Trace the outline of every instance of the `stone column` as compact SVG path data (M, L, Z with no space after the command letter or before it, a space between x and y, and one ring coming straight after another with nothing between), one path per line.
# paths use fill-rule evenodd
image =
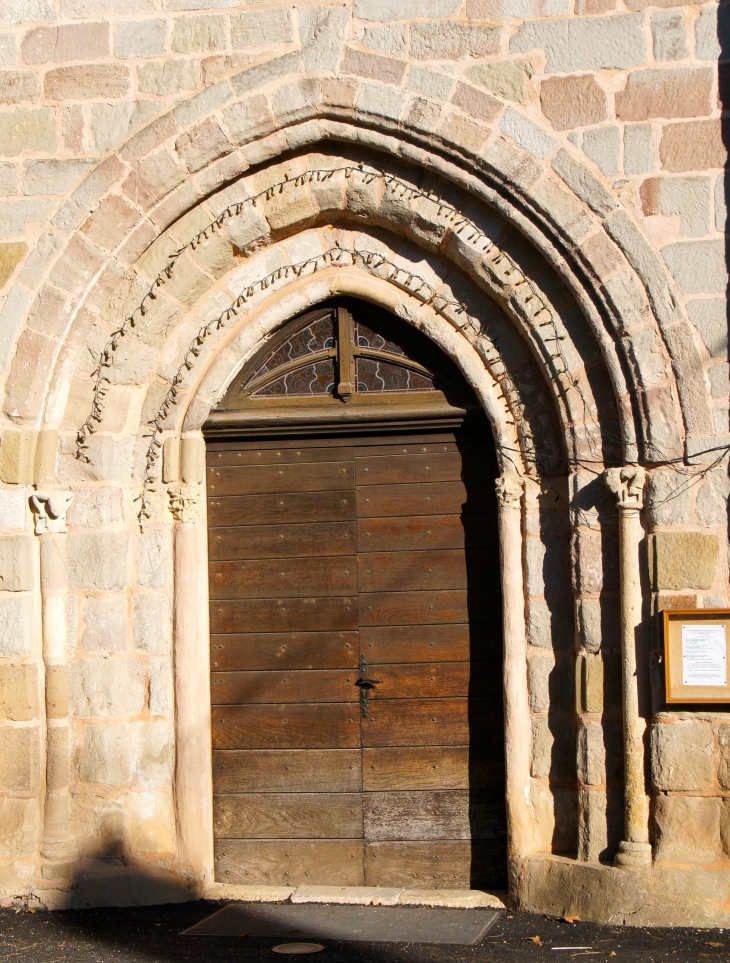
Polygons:
M67 641L66 513L74 495L66 491L36 491L30 499L35 516L35 531L40 539L40 580L42 607L42 645L45 677L46 743L46 784L43 833L41 851L41 875L43 879L59 883L73 875L77 854L74 840L70 832L69 805L70 781L70 746L68 708Z
M178 849L184 872L196 880L201 893L213 880L212 760L208 608L207 533L202 486L178 484L169 488L170 506L175 521L174 542L174 656L176 743L176 764L175 783L177 814Z
M503 636L504 654L503 669L505 724L506 800L508 843L508 865L510 889L514 890L520 875L522 858L530 851L532 839L532 819L529 806L531 733L527 678L525 604L522 556L522 499L524 488L523 478L514 473L506 473L496 479L503 616Z
M652 850L649 838L649 800L646 792L645 773L645 748L646 722L640 711L640 678L643 674L641 660L636 656L640 646L642 627L642 598L639 548L643 533L640 516L643 505L643 494L646 472L638 465L608 469L604 477L608 488L616 495L619 515L621 619L625 792L625 835L616 857L616 865L632 867L648 866L652 859Z

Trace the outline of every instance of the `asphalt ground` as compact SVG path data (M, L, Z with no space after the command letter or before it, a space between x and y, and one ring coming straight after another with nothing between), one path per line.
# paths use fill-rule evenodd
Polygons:
M219 909L225 903L201 901L140 908L107 908L54 913L9 909L0 910L0 960L27 963L171 963L181 961L196 963L272 963L293 958L274 955L271 948L283 940L242 937L208 937L180 936L180 932ZM623 961L690 963L707 960L730 961L730 930L658 929L610 926L564 921L533 914L505 911L478 947L391 943L326 942L324 951L311 958L326 963L473 963L534 963L600 959Z

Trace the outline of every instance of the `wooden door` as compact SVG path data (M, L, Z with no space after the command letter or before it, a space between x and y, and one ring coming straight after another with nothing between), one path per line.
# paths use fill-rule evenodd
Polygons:
M227 882L401 886L503 886L505 845L500 609L493 450L473 435L443 432L336 440L213 443L208 449L216 878ZM359 687L363 674L376 681Z

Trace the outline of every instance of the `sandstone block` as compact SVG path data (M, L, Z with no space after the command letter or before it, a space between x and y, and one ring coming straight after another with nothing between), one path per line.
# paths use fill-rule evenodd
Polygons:
M133 771L131 755L130 728L128 723L105 723L101 724L87 724L83 727L78 760L78 771L81 782L87 784L95 784L125 786L129 783Z
M0 224L0 237L11 237L26 234L33 225L44 225L53 206L53 200L34 198L17 200L10 199L4 203L3 220Z
M495 98L467 84L458 83L451 99L453 103L478 120L490 122L495 120L502 110L502 104Z
M178 58L141 65L137 71L139 92L152 94L158 96L165 96L195 89L197 85L194 60Z
M71 825L78 848L80 856L96 858L120 858L125 851L126 821L126 807L124 797L110 797L106 795L97 795L91 792L78 792L71 796Z
M105 654L125 652L127 645L127 596L112 596L99 598L91 596L84 601L82 612L84 628L81 640L82 645L86 652Z
M40 88L37 75L33 71L1 70L0 75L0 104L8 105L39 100Z
M138 546L138 552L137 575L139 584L144 587L156 589L168 588L171 584L172 574L172 532L170 527L158 529L147 529L139 535Z
M689 57L689 52L686 41L686 26L682 13L670 11L659 11L653 14L651 21L654 58L658 61L668 61L681 60Z
M532 722L531 774L535 779L546 778L559 782L575 779L576 737L573 720L559 717L551 717L547 719L537 719Z
M196 17L182 17L175 20L172 39L172 51L179 53L192 53L223 49L226 45L225 17L219 16L198 16Z
M44 93L47 98L58 101L112 98L120 98L126 95L129 89L130 81L128 68L120 64L101 64L74 66L57 68L46 73L44 79Z
M272 98L272 107L277 117L281 118L302 112L306 112L308 108L320 101L321 95L321 82L313 77L279 88Z
M341 69L344 73L378 81L387 84L399 85L405 73L406 65L404 61L352 48L346 48L342 60Z
M640 124L627 124L624 128L624 172L629 175L653 172L655 167L653 133L650 125Z
M240 95L250 91L255 91L272 81L301 70L302 58L299 53L293 52L266 61L243 70L232 76L230 82L235 92ZM333 8L329 8L337 13L344 13ZM328 36L325 30L324 36Z
M717 61L721 58L723 49L727 50L728 36L728 28L724 16L720 22L718 16L718 6L708 5L702 8L699 16L695 22L695 56L701 60Z
M133 851L161 853L172 853L175 849L175 813L171 793L167 792L145 793L132 793L129 798L129 844Z
M582 148L587 157L594 161L601 171L607 177L614 177L619 171L619 127L607 127L595 128L584 132L582 143Z
M0 12L0 23L19 24L31 22L45 22L54 20L56 16L55 5L52 0L8 0Z
M690 237L699 237L707 234L709 229L711 197L710 179L706 177L676 177L672 178L651 178L644 181L640 189L643 210L646 215L656 214L679 215L681 234Z
M27 722L37 717L39 712L39 695L36 665L31 663L16 665L3 664L0 668L0 717L15 722Z
M407 89L424 95L429 98L441 101L447 100L454 83L454 79L447 76L416 65L411 65L409 69L408 80L406 85Z
M518 103L523 103L528 99L529 91L529 81L534 72L529 60L518 60L512 61L506 60L498 63L480 64L466 69L465 75L473 83L489 90L499 97Z
M302 10L300 14L300 38L305 69L309 72L317 70L335 71L340 50L349 24L350 16L347 10L334 7L316 7Z
M10 658L27 656L31 654L33 649L35 616L32 596L25 595L8 595L0 597L0 658Z
M48 107L33 108L19 108L11 113L0 113L0 154L7 156L15 156L24 152L36 152L49 153L55 150L56 140L55 111Z
M127 580L127 536L125 532L101 532L92 534L69 534L68 539L68 580L70 589L94 589L102 591L120 591L125 587Z
M556 130L564 130L596 124L607 118L606 94L591 75L578 76L549 78L543 81L540 87L540 100L543 113Z
M431 22L418 20L411 24L411 56L417 60L444 60L453 61L468 57L484 57L497 54L499 50L501 33L500 27L483 25L467 24L457 21L445 21Z
M714 742L711 723L699 721L695 722L680 722L669 725L661 724L655 725L652 732L652 779L657 789L667 791L694 791L711 790L715 787Z
M608 653L604 655L589 653L584 655L580 662L581 701L583 711L587 713L600 713L620 708L622 703L620 663L617 658Z
M170 657L153 657L148 662L149 678L149 711L153 714L166 714L171 713L174 704L173 693L173 681L172 666Z
M359 42L365 46L396 56L405 56L407 51L407 44L404 25L395 23L366 28Z
M553 648L557 651L565 651L573 648L575 635L572 600L562 599L555 599L529 598L528 603L527 631L529 644L542 648Z
M719 294L725 291L728 281L728 271L725 256L725 246L722 240L678 241L663 247L661 252L680 292L684 294Z
M574 193L588 204L595 211L602 216L606 216L616 208L616 202L610 193L589 170L566 151L561 149L552 162L552 166Z
M30 513L25 491L21 488L0 489L0 529L8 531L22 531L26 529Z
M115 57L123 59L134 57L147 58L157 56L165 52L167 43L168 29L167 24L164 20L150 19L151 20L119 22L114 25L114 35L113 48Z
M619 724L591 722L581 724L578 734L578 780L586 786L599 786L620 784L623 774L623 750L622 729Z
M136 647L150 654L166 654L171 651L172 629L172 611L170 598L160 592L134 596L133 603L134 641Z
M17 793L37 792L39 786L40 766L40 750L38 727L26 728L0 727L0 770L3 774L3 788L6 792Z
M726 196L726 175L722 174L716 178L715 185L715 227L720 232L724 232L728 221L728 214Z
M621 121L643 121L654 118L703 117L711 112L712 71L708 68L671 68L665 69L639 71L630 73L625 90L615 95L616 115Z
M730 725L726 724L719 725L718 733L720 752L720 764L718 772L718 779L723 789L730 789ZM730 842L730 839L725 840Z
M26 64L59 63L76 60L87 61L107 57L110 51L108 23L96 23L72 24L57 26L40 27L30 31L24 37L21 44L21 57Z
M40 828L40 815L38 801L34 799L23 799L0 797L0 849L4 856L34 856L36 849Z
M353 15L357 18L372 21L387 21L408 19L406 12L400 0L354 0L353 7ZM418 16L426 18L437 18L455 14L461 5L461 0L421 0L418 9Z
M106 659L76 661L69 666L69 696L73 714L79 718L136 717L144 709L146 702L146 673L143 661L139 659L110 658Z
M523 53L542 48L547 56L546 73L571 73L615 68L624 69L643 64L645 59L645 43L643 29L643 16L639 14L624 14L608 17L591 17L522 23L510 39L510 53Z
M231 152L233 148L228 139L215 120L209 119L179 137L175 145L178 153L182 158L191 173L198 171L215 160Z
M720 832L720 815L722 802L721 798L712 798L673 796L659 796L656 801L654 814L656 829L655 853L657 861L670 859L690 862L711 859L723 853Z
M550 685L551 675L555 670L555 662L553 658L534 655L528 659L528 680L531 711L537 713L547 712L550 706Z
M46 160L26 161L23 166L23 193L27 195L40 194L64 194L72 189L90 169L92 163L82 160L67 160L52 159Z
M708 472L697 494L696 503L696 511L699 524L706 527L724 526L727 522L728 499L730 495L730 480L724 470Z
M5 66L13 64L17 62L17 48L16 37L12 34L8 33L4 33L0 35L0 65Z
M698 329L708 350L713 357L722 357L727 355L728 341L726 307L725 301L721 298L692 300L688 303L687 310L689 318Z
M556 146L554 139L529 119L509 107L499 125L503 133L510 137L517 143L535 156L541 158L546 157L552 153Z
M604 598L600 600L596 599L582 599L578 607L578 627L580 644L587 652L596 653L602 650L610 650L620 647L620 618L619 607L616 601Z
M653 564L653 573L656 589L711 589L716 575L719 551L716 535L693 532L659 532L651 537L650 559Z
M727 159L727 149L724 144L720 120L708 120L666 125L663 129L659 149L661 164L664 169L673 172L682 172L694 170L706 170L724 167Z
M0 244L0 288L2 288L12 275L16 267L22 260L28 249L27 242L11 242Z
M0 541L0 591L29 591L33 589L35 581L34 546L31 538L27 536L1 536Z
M235 49L245 49L278 45L293 42L293 28L291 12L287 7L262 10L254 10L250 12L233 16L231 20L231 46Z
M397 120L400 116L403 108L404 98L401 92L385 86L373 84L363 84L357 98L356 105L359 110L375 116L393 120Z
M710 367L707 372L710 380L711 392L712 397L716 399L727 400L730 393L730 382L728 378L728 363L722 363Z
M651 519L655 524L666 525L687 524L690 520L690 492L681 490L683 474L673 470L652 472L648 480L648 508Z

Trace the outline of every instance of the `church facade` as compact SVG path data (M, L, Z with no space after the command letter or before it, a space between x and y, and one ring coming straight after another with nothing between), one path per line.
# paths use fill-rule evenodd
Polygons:
M728 718L728 386L723 93L724 7L616 0L358 0L319 6L228 0L0 0L0 371L0 900L46 908L213 897L284 899L301 885L382 887L425 900L506 889L514 906L554 915L633 924L728 926L730 919L730 722Z

